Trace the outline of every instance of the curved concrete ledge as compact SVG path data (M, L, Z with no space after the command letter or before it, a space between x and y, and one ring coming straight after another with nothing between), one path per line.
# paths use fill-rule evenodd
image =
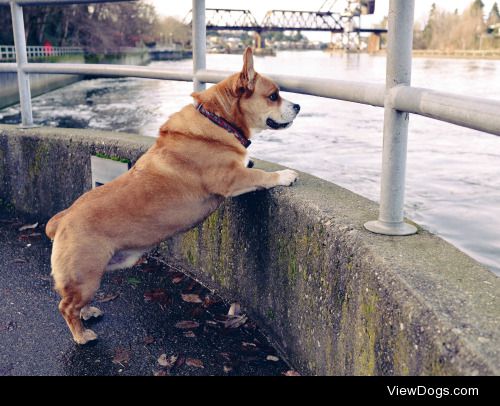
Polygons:
M500 280L473 260L439 238L421 229L417 235L403 238L374 235L364 230L362 224L377 217L377 205L336 185L302 173L299 183L294 187L254 193L230 200L198 227L161 244L160 252L166 261L174 261L188 269L209 286L218 290L227 298L238 300L268 333L295 367L305 374L353 375L500 375ZM125 134L47 128L23 130L10 126L0 126L0 197L5 204L42 220L67 206L90 186L90 153L99 152L136 160L154 140ZM262 169L277 170L279 166L264 162L256 162Z

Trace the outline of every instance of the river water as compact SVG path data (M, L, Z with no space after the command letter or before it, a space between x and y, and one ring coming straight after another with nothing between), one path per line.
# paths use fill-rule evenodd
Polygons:
M413 115L410 120L406 202L406 215L427 229L437 234L500 275L500 137ZM383 118L383 109L298 94L283 94L289 99L301 105L302 111L291 128L281 132L266 131L256 136L250 150L252 156L301 170L333 182L375 201L379 198ZM159 127L171 114L190 102L191 83L138 79L94 79L77 83L33 99L34 122L45 125L123 131L155 137ZM262 72L383 83L385 75L385 58L380 56L330 54L319 51L278 52L277 57L259 57L255 59L256 70ZM413 65L413 85L473 96L500 99L500 61L415 58ZM207 55L207 68L237 71L241 66L241 55ZM159 61L151 64L172 69L190 69L192 61ZM0 122L13 122L18 119L19 105L0 111Z

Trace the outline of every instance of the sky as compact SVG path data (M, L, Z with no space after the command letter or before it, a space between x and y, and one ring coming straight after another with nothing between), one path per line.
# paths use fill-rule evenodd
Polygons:
M325 0L256 0L206 0L206 8L220 8L249 9L259 22L261 21L268 10L278 9L318 11L325 1ZM439 8L447 9L452 11L457 8L461 11L470 4L473 0L416 0L415 19L425 21L433 3L435 2ZM149 3L154 4L158 12L162 15L166 15L175 16L181 19L191 10L192 0L179 0L175 1L165 0L147 0ZM376 0L376 4L375 15L363 17L367 26L380 22L388 13L389 0ZM486 12L489 13L495 0L483 0ZM347 2L342 0L336 0L337 5L335 10L342 10ZM334 0L328 0L329 4L334 2Z

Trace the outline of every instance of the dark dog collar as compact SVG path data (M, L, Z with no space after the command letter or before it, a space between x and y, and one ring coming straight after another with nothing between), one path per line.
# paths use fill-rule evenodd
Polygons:
M246 148L250 147L251 141L246 138L243 134L241 130L236 127L223 118L211 112L206 110L200 103L196 108L198 111L210 120L215 124L229 132L233 134L238 141Z

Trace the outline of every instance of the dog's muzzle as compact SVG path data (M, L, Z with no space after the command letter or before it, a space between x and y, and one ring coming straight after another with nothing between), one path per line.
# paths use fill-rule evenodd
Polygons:
M290 127L293 122L293 120L296 117L300 110L300 105L296 104L295 103L292 107L293 111L292 116L293 114L293 118L292 120L284 123L280 123L276 121L271 118L267 118L266 123L267 126L275 130L282 129Z
M280 129L288 127L292 122L283 123L279 123L270 118L269 117L266 121L267 126L268 126L273 129Z

